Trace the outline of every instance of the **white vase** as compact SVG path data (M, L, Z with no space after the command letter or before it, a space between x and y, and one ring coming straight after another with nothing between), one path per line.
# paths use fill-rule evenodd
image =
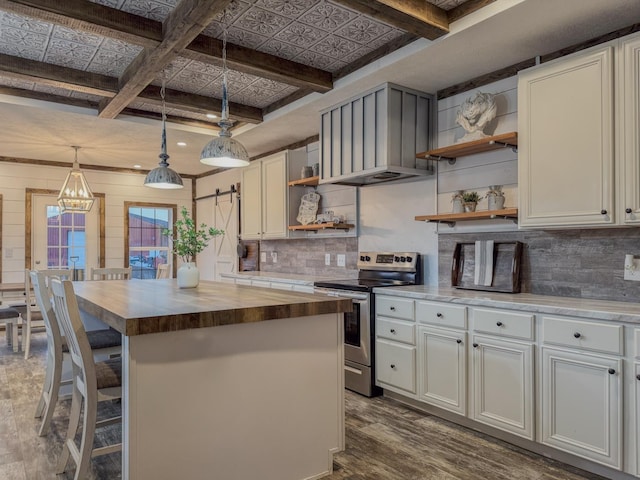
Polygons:
M177 283L179 288L193 288L198 286L199 280L199 271L194 262L188 262L182 264L177 271Z

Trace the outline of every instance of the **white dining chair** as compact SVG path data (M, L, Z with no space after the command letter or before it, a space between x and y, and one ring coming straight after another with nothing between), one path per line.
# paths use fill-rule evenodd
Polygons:
M18 328L21 323L21 313L18 309L11 307L4 307L0 307L0 323L4 323L5 327L5 332L7 345L12 347L14 352L18 352Z
M122 449L121 443L94 448L95 429L121 422L121 416L97 421L97 403L103 401L120 399L122 395L122 368L121 357L101 362L95 362L80 315L79 309L72 282L51 278L54 311L66 337L72 362L73 381L71 409L67 434L57 467L57 474L66 473L70 457L76 465L74 480L84 479L89 468L91 458L116 452ZM79 446L74 442L82 416L81 438Z
M52 305L49 289L46 284L47 278L51 279L52 275L50 270L46 271L31 270L30 274L31 284L33 288L36 302L40 309L45 323L47 338L47 349L45 379L39 401L36 409L35 418L42 418L38 432L39 436L44 436L48 431L57 402L61 387L70 384L72 380L62 380L62 373L64 369L64 364L70 361L69 350L66 340L62 333ZM121 355L121 333L109 328L101 330L87 331L87 336L90 346L95 357L107 358Z
M156 275L156 279L160 279L169 278L170 266L169 264L160 264L157 266Z
M116 268L91 268L90 280L115 280L130 279L132 271L131 267L120 268L114 267Z

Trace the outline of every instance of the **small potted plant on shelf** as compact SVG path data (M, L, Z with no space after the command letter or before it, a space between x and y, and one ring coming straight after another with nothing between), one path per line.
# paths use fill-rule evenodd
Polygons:
M181 218L174 222L175 234L169 229L163 229L162 234L170 238L173 243L173 248L172 252L181 257L183 262L177 271L177 283L180 288L192 288L197 286L199 282L199 272L195 264L195 256L200 253L208 246L208 242L216 236L224 234L224 231L212 227L208 227L203 223L198 228L184 206L181 208Z
M464 204L464 212L474 212L476 209L477 203L482 199L476 191L471 192L465 192L462 197Z

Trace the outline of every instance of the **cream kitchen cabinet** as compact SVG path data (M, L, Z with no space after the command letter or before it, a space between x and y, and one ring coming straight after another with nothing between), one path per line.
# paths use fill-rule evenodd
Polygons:
M298 178L302 167L306 164L306 153L298 151L285 151L253 162L241 170L241 238L246 240L251 239L274 239L287 238L289 234L288 228L293 210L297 210L300 198L294 197L298 192L290 192L288 185L290 178Z
M376 295L376 353L375 357L376 379L376 385L415 399L416 389L416 330L413 300L381 295Z
M636 447L635 456L636 454L635 461L636 475L640 477L640 451L638 451L640 448L640 363L635 363L634 367L635 389L634 388L635 396L635 437Z
M518 151L520 228L558 228L640 224L640 141L637 134L640 123L638 113L640 106L640 34L606 43L520 72L518 84Z
M472 340L471 375L471 405L470 417L477 421L531 440L535 440L534 379L534 315L529 313L521 313L491 309L473 308L472 313L474 334Z
M591 322L578 319L550 316L542 317L542 443L573 454L619 470L622 466L623 404L623 363L620 357L623 353L623 325Z
M463 306L456 306L436 302L416 301L416 318L419 324L418 347L418 399L427 403L461 415L467 415L467 308Z

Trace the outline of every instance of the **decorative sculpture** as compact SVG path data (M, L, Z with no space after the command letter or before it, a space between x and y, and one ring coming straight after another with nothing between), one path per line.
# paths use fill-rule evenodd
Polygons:
M477 92L475 96L467 98L461 105L457 113L456 123L463 127L467 133L461 138L456 143L478 140L489 136L483 132L484 128L496 117L496 106L493 94L487 93Z
M316 220L316 215L318 210L318 206L321 196L315 192L309 192L304 195L301 200L298 213L296 219L300 224L304 225L308 225L312 223Z

